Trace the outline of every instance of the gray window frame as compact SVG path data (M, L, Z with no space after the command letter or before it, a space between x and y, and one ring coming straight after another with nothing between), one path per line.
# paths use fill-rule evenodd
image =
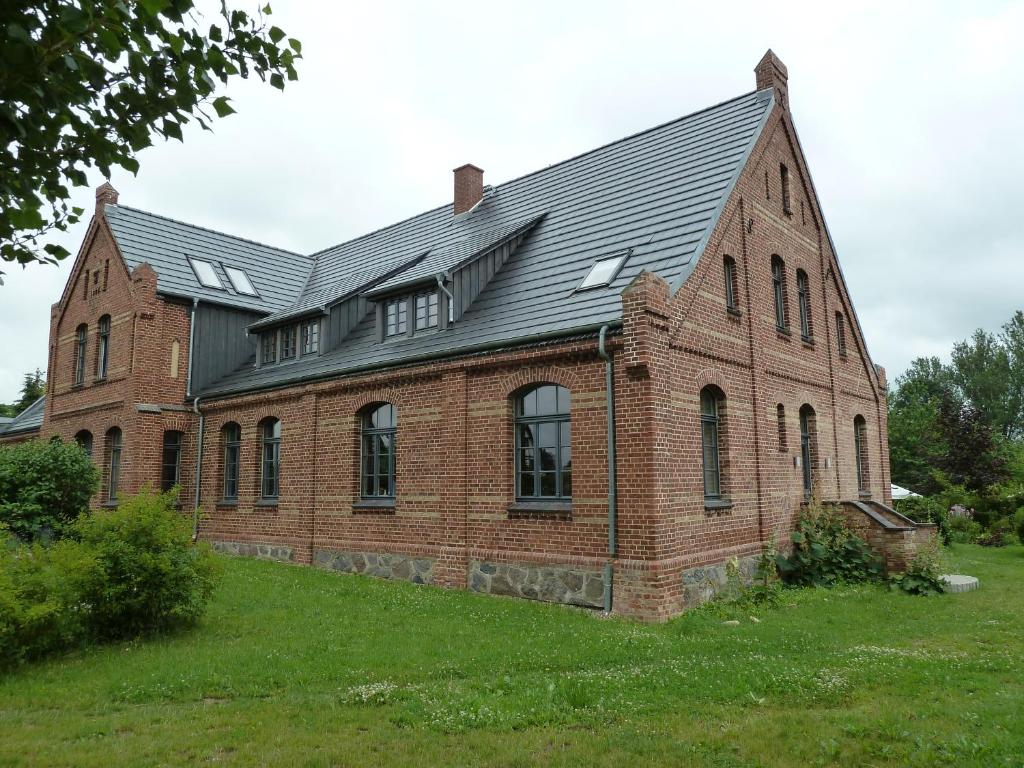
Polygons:
M854 419L855 454L858 491L861 493L868 491L869 487L868 466L866 451L867 451L867 427L866 420L863 416L858 414Z
M384 334L385 338L393 338L405 336L408 334L409 323L408 312L409 303L407 295L399 298L387 300L384 304L383 320L384 322ZM393 325L391 321L391 311L392 307L396 308L394 316L395 320Z
M302 322L300 326L299 342L302 356L309 355L319 354L320 338L320 318Z
M708 502L723 499L720 451L720 408L722 397L716 388L709 386L702 389L700 393L700 412L702 459L702 472L704 497Z
M278 333L280 337L280 361L290 360L296 358L298 354L298 326L290 325L281 328Z
M85 381L87 350L88 328L87 324L80 324L76 330L75 366L74 375L74 385L82 385Z
M260 335L260 365L271 365L278 362L278 334L277 330L265 332ZM271 352L269 359L267 354L268 348Z
M813 328L811 314L809 288L809 280L806 272L802 269L798 269L796 274L798 295L798 304L801 328L801 339L809 342L813 340Z
M439 328L440 320L440 298L438 290L418 292L414 295L412 301L415 331L422 331ZM423 313L423 321L421 325L420 300L426 301ZM433 312L433 320L431 323L431 308Z
M775 311L776 329L782 332L789 333L785 278L785 262L777 255L773 255L771 259L771 266Z
M517 502L531 502L544 501L569 502L572 498L572 462L571 393L568 388L552 383L538 383L516 394L514 405L515 497ZM553 470L543 470L541 458L541 449L537 444L542 427L554 425L555 437L555 458ZM555 388L555 410L547 413L526 413L526 400L533 394L538 403L540 391L548 387ZM543 474L553 474L555 481L555 494L543 494ZM524 453L531 450L532 469L524 469ZM529 429L533 443L527 446L523 444L524 429ZM524 493L524 480L527 476L531 479L532 493ZM565 408L561 407L564 394Z
M111 324L111 319L109 315L103 315L98 322L98 331L97 335L98 339L97 362L97 379L107 379L109 360L109 348Z
M806 498L810 498L813 494L814 478L814 447L813 443L816 426L816 414L813 408L808 404L804 404L799 410L801 445L802 479L803 491Z
M108 454L107 501L112 504L117 503L120 477L120 470L123 448L123 434L120 428L115 427L107 431L106 440L108 447Z
M734 312L738 311L737 298L737 286L736 263L732 256L726 255L723 259L723 269L725 284L725 294L726 308Z
M260 425L261 448L260 461L261 470L260 475L260 496L263 501L274 501L279 500L281 475L280 453L281 445L281 420L273 417L262 421Z
M383 402L370 405L360 411L360 458L359 491L360 498L364 500L392 500L396 499L397 429L397 410L392 403ZM384 452L379 449L383 441L389 445L388 455L389 460L385 471L381 472L381 460ZM383 423L374 421L377 414L389 413L389 420ZM387 492L382 493L381 478L386 478Z
M181 457L184 433L178 430L166 430L163 434L160 487L163 492L169 491L175 486L180 484Z

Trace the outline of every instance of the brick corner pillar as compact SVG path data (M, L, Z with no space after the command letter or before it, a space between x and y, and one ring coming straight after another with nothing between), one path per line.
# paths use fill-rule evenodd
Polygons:
M441 516L443 523L443 538L435 570L435 583L441 586L462 589L466 589L468 576L468 458L467 453L468 387L467 372L463 369L447 372L441 381L444 394L444 443L447 447L447 461L444 472L444 485L441 495Z

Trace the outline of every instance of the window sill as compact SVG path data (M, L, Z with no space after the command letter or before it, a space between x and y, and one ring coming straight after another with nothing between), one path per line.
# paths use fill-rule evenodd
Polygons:
M93 385L101 384L106 382L107 381L107 377L105 376L101 376L103 377L95 377L92 382Z
M778 337L787 340L791 340L792 332L787 328L777 326L776 329Z
M839 351L838 355L840 359L845 360L849 359L848 358L848 353L844 351Z
M859 490L858 493L859 498L869 500L873 497L869 490Z
M733 504L731 500L726 498L712 499L705 498L704 503L705 511L714 512L722 512L731 510Z
M509 505L507 509L509 519L542 519L571 520L572 514L572 502L551 501L517 501Z
M811 337L801 336L801 341L804 346L811 349L815 348L815 340Z
M742 316L742 312L738 308L732 307L727 307L727 314L735 318L738 318Z
M119 501L113 500L115 501L109 501L103 502L100 506L106 509L116 509L119 505Z
M278 506L278 498L267 498L265 499L261 499L255 502L254 506L261 508L276 509Z
M238 499L220 499L215 502L215 506L218 508L236 508L238 505Z
M352 505L353 514L370 514L374 513L381 514L394 514L396 505L394 497L386 499L361 499Z

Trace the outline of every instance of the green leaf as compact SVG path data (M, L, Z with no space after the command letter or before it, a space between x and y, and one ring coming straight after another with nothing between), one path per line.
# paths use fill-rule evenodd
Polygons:
M229 103L229 99L223 95L213 100L212 105L219 117L223 118L235 112Z
M283 76L277 73L273 73L270 78L270 84L274 87L280 90L284 90L284 81Z
M78 67L77 63L73 57L69 54L65 54L63 58L65 64L68 69L73 71L77 71Z
M162 131L165 137L176 138L180 141L182 140L181 128L179 124L173 121L164 119L162 122Z
M277 26L273 26L269 29L268 34L271 40L276 44L286 37L286 33Z
M294 38L289 38L288 42L290 47L298 54L302 55L301 54L302 45L300 41Z

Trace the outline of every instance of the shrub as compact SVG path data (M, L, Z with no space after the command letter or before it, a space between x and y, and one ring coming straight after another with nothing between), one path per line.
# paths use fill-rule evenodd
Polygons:
M1019 544L1024 544L1024 507L1021 507L1017 512L1015 516L1016 528Z
M207 543L193 543L189 522L174 510L177 492L158 494L145 490L139 494L123 500L117 509L81 517L74 525L73 534L95 559L95 569L82 569L77 587L82 600L90 605L91 632L97 637L117 637L166 628L193 621L201 615L212 593L219 567Z
M88 642L168 629L194 621L201 615L211 595L220 566L207 545L192 543L189 523L173 510L174 495L146 493L123 499L119 509L80 516L64 540L48 545L21 543L0 531L0 664L9 664Z
M894 501L894 506L897 511L916 522L925 523L932 523L936 525L939 538L943 545L949 545L951 541L951 531L949 525L949 516L944 506L937 500L922 496L916 496Z
M996 521L977 539L977 543L983 546L996 547L1003 547L1012 542L1012 537L1014 532L1012 524L1009 518L1003 518Z
M791 555L778 554L776 560L780 575L787 584L828 586L845 582L859 582L881 579L884 569L882 560L865 541L852 532L838 509L814 501L805 508L791 537L794 547Z
M938 544L934 542L929 542L920 546L915 556L909 565L905 573L893 576L891 580L891 588L901 590L909 594L926 596L940 594L944 591L944 583L940 578L942 571L941 554Z
M981 525L970 516L949 517L948 524L950 535L950 540L955 543L973 543L977 541L983 530Z
M98 473L83 449L75 443L64 443L57 439L50 441L35 440L11 446L0 447L0 524L6 525L12 535L23 541L48 540L62 536L73 521L88 508L89 500L98 487Z

